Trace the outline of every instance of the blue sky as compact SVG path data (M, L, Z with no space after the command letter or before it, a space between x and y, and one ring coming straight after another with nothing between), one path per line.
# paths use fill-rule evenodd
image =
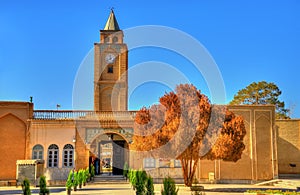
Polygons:
M99 30L103 28L109 14L109 8L114 7L119 24L122 29L143 25L161 25L174 28L191 35L206 47L218 66L224 81L226 92L226 104L232 99L235 93L255 81L266 81L276 83L282 92L281 98L292 111L292 117L300 118L300 70L299 56L300 46L300 2L296 0L278 1L261 1L257 0L247 1L240 1L236 0L224 1L213 0L209 1L196 0L186 1L141 1L133 0L129 1L119 0L112 1L94 0L84 1L56 0L50 1L24 0L2 0L0 6L0 100L29 101L29 97L33 96L36 109L56 109L56 104L60 104L62 109L72 109L72 93L74 81L80 65L85 57L92 48L94 43L99 41ZM151 60L165 62L181 68L198 88L209 95L209 91L203 78L194 76L188 61L169 51L159 50L152 48L143 48L129 52L129 66ZM148 83L136 89L129 100L129 109L137 109L143 105L147 106L156 101L168 88L157 83ZM92 109L93 99L83 108ZM93 74L91 70L91 79ZM89 95L93 93L92 89Z

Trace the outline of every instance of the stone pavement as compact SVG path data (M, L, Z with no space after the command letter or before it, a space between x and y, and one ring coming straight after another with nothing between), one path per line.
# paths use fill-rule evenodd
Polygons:
M76 191L76 192L72 191L71 195L97 195L95 194L104 195L135 195L135 191L131 188L130 184L98 184L96 185L90 185L86 186L83 188ZM0 187L0 195L18 195L22 194L21 188L20 187L16 188L14 187ZM53 195L60 195L64 194L65 195L67 194L64 187L50 187L50 194ZM181 186L179 186L179 195L190 195L191 193L188 188ZM215 192L206 192L207 195L216 194L228 195L233 193ZM155 194L160 194L161 185L155 185ZM32 194L38 194L40 189L36 188L31 188ZM244 193L235 193L236 195L240 195Z
M296 180L290 181L291 180L286 180L275 186L268 186L248 185L226 184L203 184L205 191L205 195L231 195L229 194L238 195L242 195L246 190L251 189L278 189L291 190L295 190L297 186L300 186L300 180ZM90 184L75 192L73 190L72 193L74 195L88 195L92 194L107 195L135 195L135 191L132 189L130 184L126 184ZM17 188L15 187L0 187L0 195L18 195L22 194L21 186ZM50 187L50 195L58 195L67 194L64 187ZM188 187L182 185L178 185L179 189L179 195L190 195L191 193ZM162 184L155 184L155 194L160 194ZM33 195L39 193L39 188L31 188Z

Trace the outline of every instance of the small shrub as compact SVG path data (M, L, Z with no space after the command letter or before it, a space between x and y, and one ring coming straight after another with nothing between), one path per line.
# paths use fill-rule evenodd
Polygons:
M91 177L93 178L95 175L95 168L93 164L91 166Z
M196 186L200 183L199 182L197 178L194 178L193 181L193 185Z
M132 170L133 169L129 168L128 172L127 176L128 174L128 179L131 184L131 176Z
M149 174L146 181L146 195L154 195L154 190L153 179Z
M22 185L23 195L31 195L30 186L30 182L26 177L22 183Z
M129 170L128 164L126 161L124 164L123 171L123 175L125 178L127 182L128 176L128 171L129 173L128 168Z
M79 186L78 172L74 171L73 172L73 183L74 191L78 190L77 189L78 184Z
M84 178L82 177L84 177L83 170L81 169L77 172L77 176L79 188L81 188L83 183Z
M139 170L135 172L136 176L136 178L134 179L136 179L134 188L135 188L137 194L140 195L144 194L145 190L145 186L147 178L147 175L145 171L143 170Z
M73 186L73 178L74 180L73 176L73 172L72 169L69 173L68 178L66 184L66 188L67 190L71 190Z
M134 170L130 170L130 182L133 187L133 189L135 189L136 181L136 172L138 171Z
M46 178L45 176L41 176L39 181L40 191L40 195L44 195L49 194L49 189L47 189Z
M192 193L190 194L195 195L204 195L205 193L204 191L203 193L204 187L200 185L199 186L199 182L197 178L195 178L194 177L192 186L190 186L190 189Z
M178 188L176 189L175 181L172 178L168 177L166 178L164 178L163 183L163 189L161 190L161 194L164 195L177 195L178 193L179 188L178 190Z
M83 169L81 170L82 174L82 181L83 185L85 185L87 181L87 179L86 170Z
M86 181L89 181L90 179L89 167L88 166L85 170Z

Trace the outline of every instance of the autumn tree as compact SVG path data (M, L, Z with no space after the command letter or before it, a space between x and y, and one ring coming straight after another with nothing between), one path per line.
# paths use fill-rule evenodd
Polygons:
M257 83L255 81L243 89L239 90L237 94L235 95L233 100L229 103L232 105L244 105L242 104L251 105L266 105L268 104L275 105L276 109L276 118L282 118L286 119L290 117L288 115L289 109L285 109L285 104L284 102L279 100L279 96L281 95L281 92L277 85L271 82L269 83L265 81L261 81Z
M242 152L245 147L243 143L243 138L246 133L243 119L239 116L235 116L232 112L228 111L226 107L222 106L211 105L210 100L192 85L188 84L182 84L177 86L175 92L169 92L159 99L160 104L151 106L149 109L144 107L136 113L134 129L135 133L131 147L146 156L150 156L158 158L170 158L179 159L181 162L185 185L192 186L193 179L199 159L221 159L231 161L236 161L241 158Z

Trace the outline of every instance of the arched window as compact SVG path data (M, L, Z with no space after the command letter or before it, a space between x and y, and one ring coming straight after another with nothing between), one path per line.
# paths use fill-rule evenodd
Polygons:
M104 43L109 43L110 39L111 38L107 37L104 39Z
M64 146L63 153L63 166L66 167L71 167L73 166L74 150L73 146L71 144L67 144Z
M48 167L58 167L58 161L59 149L57 145L53 144L51 144L48 148Z
M118 37L113 37L113 43L117 43L118 41Z
M113 73L113 66L111 65L109 65L107 71L107 73Z
M42 146L38 144L39 145L35 145L32 150L32 159L43 159L43 146Z

